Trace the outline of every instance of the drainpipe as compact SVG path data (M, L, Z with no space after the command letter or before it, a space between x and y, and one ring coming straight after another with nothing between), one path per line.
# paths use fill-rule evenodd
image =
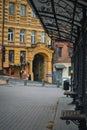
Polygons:
M82 30L82 43L83 41L82 45L83 43L82 49L84 50L83 55L83 71L82 84L82 98L83 108L83 112L85 112L85 106L84 108L85 104L85 96L86 86L85 82L87 81L85 81L86 77L86 73L85 75L86 71L86 62L85 64L86 60L86 35L84 34L86 34L85 30L85 26L84 26L86 23L86 8L83 8L83 17Z
M2 72L3 70L3 52L4 40L4 20L5 8L5 0L3 0L2 13L3 17L2 15Z

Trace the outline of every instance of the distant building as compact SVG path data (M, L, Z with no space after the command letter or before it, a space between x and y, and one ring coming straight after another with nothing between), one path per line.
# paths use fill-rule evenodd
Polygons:
M14 77L20 77L20 74L22 74L22 78L25 79L29 72L32 81L33 80L37 80L42 81L43 78L46 81L51 83L52 81L52 58L53 50L49 49L48 46L50 43L50 39L43 29L38 19L35 14L32 10L27 2L27 0L0 0L0 74L8 75Z
M53 44L53 46L52 46L54 50L53 61L53 83L56 83L59 78L60 85L62 85L63 81L67 79L70 79L70 73L72 68L71 67L71 58L73 47L71 43L65 42L64 41L62 42L56 40Z

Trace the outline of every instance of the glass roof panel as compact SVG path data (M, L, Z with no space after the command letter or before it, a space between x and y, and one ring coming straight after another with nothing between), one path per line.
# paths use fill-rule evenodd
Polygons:
M75 38L78 34L77 28L80 27L81 29L81 23L83 16L83 8L86 8L87 6L87 0L27 0L33 9L40 20L46 32L49 36L53 38L58 37L60 39L67 39L72 42L75 41Z

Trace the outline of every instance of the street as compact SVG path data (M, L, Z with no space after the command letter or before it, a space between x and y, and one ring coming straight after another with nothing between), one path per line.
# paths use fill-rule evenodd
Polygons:
M51 129L57 130L58 126L57 125L57 120L59 120L59 117L55 114L58 114L58 110L59 100L60 98L64 98L63 92L65 92L62 89L54 87L38 87L32 86L34 87L24 86L19 86L15 85L13 86L7 85L3 85L5 86L0 86L0 130L47 130ZM74 106L68 106L72 108ZM76 129L75 129L73 130L78 130ZM66 100L67 102L67 99ZM63 124L63 121L62 122Z

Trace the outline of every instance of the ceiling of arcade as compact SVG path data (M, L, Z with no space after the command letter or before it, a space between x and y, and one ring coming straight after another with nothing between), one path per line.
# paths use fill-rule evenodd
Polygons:
M27 0L36 13L36 14L39 18L46 32L52 39L56 39L69 41L75 43L75 39L77 38L78 34L78 28L81 29L81 27L83 16L83 10L85 10L87 16L87 0Z

